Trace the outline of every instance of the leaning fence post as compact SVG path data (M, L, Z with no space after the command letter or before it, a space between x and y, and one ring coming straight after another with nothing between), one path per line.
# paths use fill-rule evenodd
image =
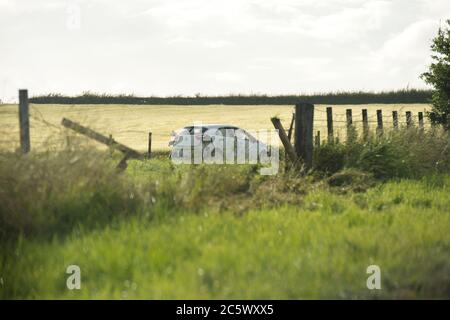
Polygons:
M378 110L376 111L377 117L377 134L382 134L383 132L383 125L382 110Z
M294 163L296 163L297 159L297 157L294 149L292 146L284 129L279 118L275 117L274 117L270 119L275 128L278 132L280 139L285 149L286 156L290 158L290 160Z
M423 130L424 125L423 118L423 112L418 112L418 125L420 130Z
M393 127L396 131L398 128L398 112L396 111L392 111L393 123Z
M295 151L298 157L302 159L307 170L312 168L313 148L313 127L314 105L309 103L296 103L295 130Z
M28 91L25 89L21 89L19 92L19 115L20 137L20 144L22 153L28 153L30 150L30 140L29 117L29 110Z
M367 109L362 109L362 113L363 131L363 136L365 140L367 139L369 134L368 117Z
M406 111L406 122L407 128L410 128L412 125L412 115L410 111Z
M151 158L152 141L152 132L149 132L148 148L148 158Z
M61 124L65 127L75 131L76 132L84 135L101 143L109 146L120 151L125 154L127 159L132 158L140 159L145 155L120 143L114 140L99 133L89 128L83 126L77 123L63 117Z
M333 143L334 138L333 127L333 122L332 107L328 107L326 108L327 118L327 127L328 139L328 143Z

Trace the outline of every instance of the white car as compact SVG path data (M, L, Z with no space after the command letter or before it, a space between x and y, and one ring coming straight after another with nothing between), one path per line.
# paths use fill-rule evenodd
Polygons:
M169 144L172 148L171 158L181 158L187 150L192 150L196 147L201 147L203 157L209 150L212 156L219 155L227 155L227 152L233 151L232 157L238 159L247 159L251 163L257 163L259 159L265 159L270 156L270 148L264 143L260 141L244 130L236 126L224 124L204 124L196 126L187 126L173 133ZM234 150L226 149L232 147Z

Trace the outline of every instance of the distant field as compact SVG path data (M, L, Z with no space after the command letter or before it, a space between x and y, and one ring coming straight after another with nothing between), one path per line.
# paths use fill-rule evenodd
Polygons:
M272 129L270 118L276 115L280 117L285 127L289 126L294 106L280 105L260 105L256 106L246 105L239 106L223 105L190 106L168 105L63 105L42 105L30 104L31 122L31 139L32 149L38 150L63 140L65 136L60 125L61 119L65 117L90 127L106 135L111 134L114 139L138 150L145 151L147 147L149 130L153 135L153 149L167 149L171 131L195 122L208 123L224 123L236 125L248 130ZM345 109L352 108L355 125L359 128L361 119L361 109L368 109L369 121L376 121L376 109L383 109L385 127L392 127L391 110L399 110L399 122L404 122L405 111L413 111L413 121L417 121L417 112L430 108L428 104L370 104L368 105L340 105L333 108L335 125L335 132L341 136L345 135ZM0 105L0 148L4 150L14 150L19 144L17 105ZM325 105L316 105L314 129L320 131L323 139L326 135L326 122ZM370 126L374 128L376 123L371 122Z

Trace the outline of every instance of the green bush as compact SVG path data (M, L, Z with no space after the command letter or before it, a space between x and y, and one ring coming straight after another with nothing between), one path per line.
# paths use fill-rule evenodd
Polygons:
M315 151L314 169L325 174L332 174L344 168L355 168L373 174L376 179L403 178L419 178L425 175L447 172L450 170L450 135L441 129L432 129L425 131L414 128L408 129L404 128L397 131L390 131L381 136L371 136L366 139L361 138L355 139L350 143L325 143L320 149Z
M343 168L345 164L345 145L338 143L325 143L321 148L317 149L314 155L314 159L313 163L316 170L329 174L337 172Z

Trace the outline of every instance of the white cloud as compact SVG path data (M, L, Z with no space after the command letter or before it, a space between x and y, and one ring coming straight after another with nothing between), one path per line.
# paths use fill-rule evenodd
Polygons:
M206 40L208 41L204 41L203 44L205 47L210 48L217 49L227 47L234 46L234 43L230 41L224 40Z
M408 26L403 30L393 35L378 49L372 52L367 56L360 59L365 66L364 71L370 74L378 74L380 78L384 76L389 83L399 83L399 85L404 87L408 85L417 86L421 86L421 81L417 76L425 71L427 66L430 62L429 45L439 25L435 20L428 19L415 22ZM402 83L398 82L400 77Z
M210 79L221 82L239 82L244 78L242 74L235 72L217 72L219 73L207 74L205 78Z
M330 0L326 1L306 0L137 0L128 2L116 0L0 0L0 99L4 100L16 96L18 87L28 87L32 93L60 92L74 94L87 90L117 93L125 91L140 94L217 94L235 92L291 93L338 90L381 89L401 88L407 85L425 86L418 77L429 61L429 42L437 30L439 23L450 17L450 2L442 0L429 1L423 0ZM70 30L67 25L68 5L80 7L81 29Z

